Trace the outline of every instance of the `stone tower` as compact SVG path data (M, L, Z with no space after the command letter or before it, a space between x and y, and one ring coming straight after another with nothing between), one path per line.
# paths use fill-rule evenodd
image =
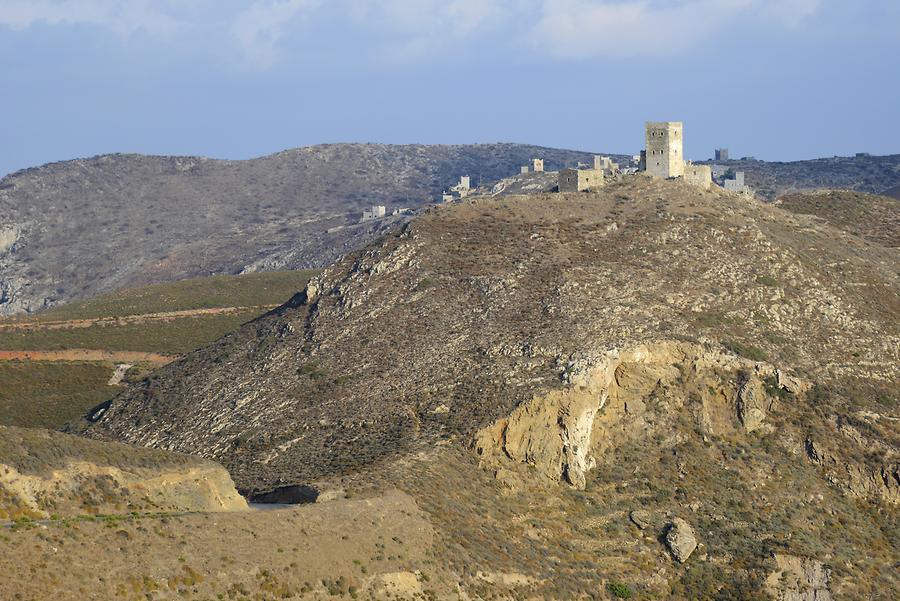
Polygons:
M544 160L542 159L534 159L533 162L533 171L536 173L544 172Z
M653 176L664 178L680 177L684 175L683 138L683 122L646 122L646 171Z

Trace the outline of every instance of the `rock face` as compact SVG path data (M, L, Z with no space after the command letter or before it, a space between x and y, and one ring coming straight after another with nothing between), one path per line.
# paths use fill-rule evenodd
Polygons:
M832 601L833 597L830 588L830 572L820 561L783 554L775 554L776 570L766 579L766 587L768 591L776 601Z
M73 516L98 513L107 514L148 511L207 512L235 511L247 509L246 502L237 492L229 475L221 466L195 458L131 447L114 443L100 443L47 431L0 427L0 520L21 517Z
M694 531L688 522L680 518L674 518L669 526L666 536L666 544L673 556L678 562L683 563L687 561L696 549L698 544Z
M653 434L668 430L681 413L692 413L708 435L720 435L733 431L740 423L748 432L757 429L766 417L764 409L773 403L762 383L762 373L774 381L777 371L774 367L740 358L713 348L683 342L661 341L622 350L610 351L602 358L569 366L565 376L567 388L538 396L519 405L510 415L477 433L475 447L484 464L497 467L510 460L527 464L551 480L562 480L577 488L584 488L588 471L594 467L597 457L628 440L650 438ZM747 382L738 384L739 374L753 371ZM689 397L695 399L694 403L685 403Z

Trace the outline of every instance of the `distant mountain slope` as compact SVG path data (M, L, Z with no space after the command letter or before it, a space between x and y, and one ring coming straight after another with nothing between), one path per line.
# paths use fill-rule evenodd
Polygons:
M887 190L882 193L883 196L889 197L897 199L900 199L900 186L896 186Z
M900 200L883 196L843 190L827 190L815 192L787 194L778 199L778 203L781 207L793 213L818 216L833 226L864 238L881 245L895 248L900 247Z
M212 274L321 266L382 232L395 219L356 227L362 208L373 204L416 208L432 203L463 174L488 184L517 172L533 157L544 157L549 169L590 159L589 154L511 144L460 146L397 146L349 144L307 147L248 161L209 160L204 158L111 155L51 164L15 173L0 180L0 315L33 310L123 287Z

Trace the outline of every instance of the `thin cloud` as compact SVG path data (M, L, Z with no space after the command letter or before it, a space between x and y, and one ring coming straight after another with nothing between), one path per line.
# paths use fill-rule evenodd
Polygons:
M308 17L323 5L322 0L268 0L270 1L255 2L235 16L231 30L249 62L264 67L270 67L280 59L279 44L289 32L291 25L301 17Z
M193 43L197 40L220 51L236 51L251 67L267 69L287 58L290 38L303 35L318 44L347 44L347 39L315 35L314 24L344 24L348 31L364 32L367 46L360 54L398 62L422 61L474 40L489 40L496 46L514 49L523 48L540 55L558 59L591 58L602 56L674 56L743 21L756 26L767 25L796 26L817 13L825 0L251 0L0 0L0 25L22 30L34 25L90 25L107 28L123 37L139 32Z
M530 32L531 41L537 49L557 58L595 57L601 55L624 56L674 56L742 19L762 18L788 24L795 24L816 13L820 7L822 0L676 0L670 1L646 0L615 1L603 0L543 0L540 19Z
M180 11L190 6L191 2L171 3L167 1L139 0L3 0L0 4L0 25L17 30L23 30L37 24L52 25L89 25L102 27L110 30L119 35L129 35L139 31L155 34L169 35L174 33L179 29L181 22L176 15Z

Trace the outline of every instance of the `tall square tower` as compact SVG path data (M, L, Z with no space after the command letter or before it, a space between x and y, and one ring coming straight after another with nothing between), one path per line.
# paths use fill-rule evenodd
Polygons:
M646 122L646 171L656 177L667 178L684 176L683 135L683 122Z

